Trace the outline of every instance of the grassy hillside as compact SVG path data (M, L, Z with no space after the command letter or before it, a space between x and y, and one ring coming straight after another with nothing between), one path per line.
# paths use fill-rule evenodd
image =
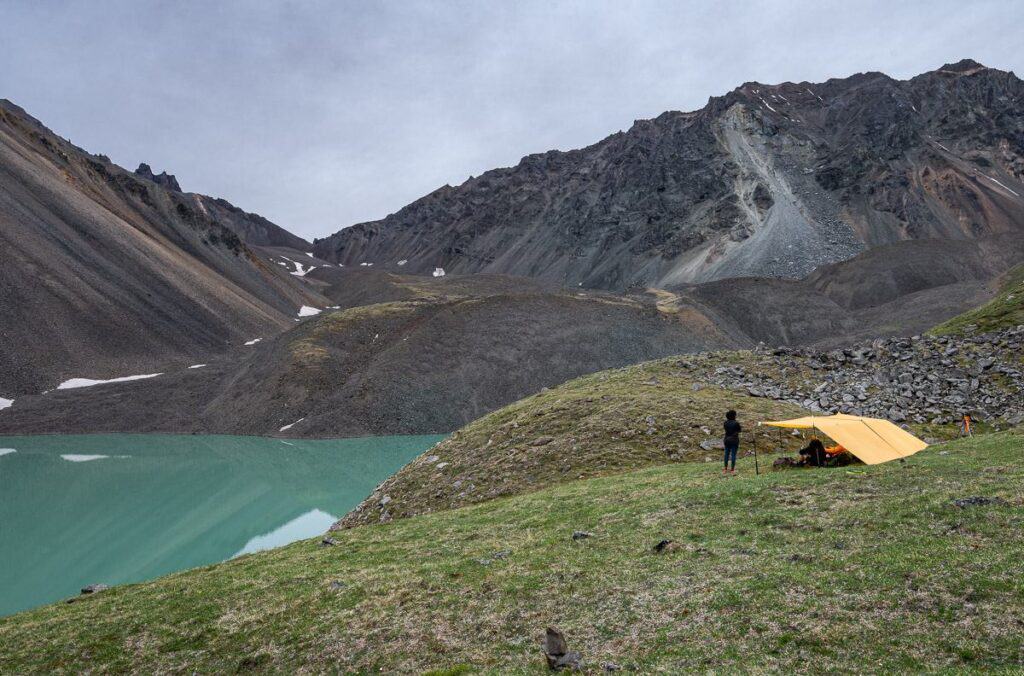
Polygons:
M1024 324L1024 265L1019 265L1004 276L999 294L989 302L978 308L960 315L934 328L932 332L940 335L966 332L969 327L977 327L971 330L979 332L987 332Z
M467 425L389 478L361 505L340 523L348 527L457 507L543 488L554 484L676 461L720 460L722 451L709 447L721 438L721 423L727 410L735 407L746 426L743 451L751 450L756 432L762 452L778 445L778 431L754 427L757 420L797 417L806 413L800 407L703 384L702 372L687 368L692 362L712 359L715 364L756 363L750 352L725 352L683 358L675 357L584 376L506 406ZM799 443L784 436L783 441Z
M543 673L540 645L545 626L558 626L594 672L607 663L643 670L917 671L1021 667L1024 583L1018 571L1024 548L1021 532L1024 434L1003 433L931 448L902 463L857 468L776 472L756 478L746 458L738 478L722 478L717 464L684 463L569 483L522 496L336 533L337 546L322 547L317 539L136 585L126 586L0 620L0 672L293 670L417 672L429 670ZM973 496L1002 499L995 504L958 508L953 500ZM651 550L662 538L676 542L660 555ZM573 541L573 530L590 531L592 537Z

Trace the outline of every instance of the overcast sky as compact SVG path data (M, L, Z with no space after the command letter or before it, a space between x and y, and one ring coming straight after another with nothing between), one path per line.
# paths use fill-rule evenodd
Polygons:
M665 110L692 110L744 82L817 81L876 69L902 79L966 57L1003 69L1024 72L1024 1L747 2L511 1L423 2L254 2L110 0L67 2L0 0L0 97L11 99L63 136L132 170L141 160L176 175L183 189L223 197L310 239L355 223L380 218L447 182L455 185L492 167L514 165L523 154L584 146Z

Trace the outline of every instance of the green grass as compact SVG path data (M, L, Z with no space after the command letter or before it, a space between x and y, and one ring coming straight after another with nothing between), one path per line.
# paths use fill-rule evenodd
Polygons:
M756 427L756 421L802 416L806 411L788 403L756 398L717 387L694 384L704 380L697 371L679 366L685 362L743 363L752 368L758 363L750 352L670 358L584 376L508 405L463 427L386 481L360 508L345 518L345 525L357 525L458 507L536 490L555 484L667 463L720 459L721 451L702 448L701 442L720 439L725 412L734 407L747 427L744 450L751 450L755 432L762 450L779 445L777 430ZM783 434L782 439L794 449L801 441Z
M983 333L1012 327L1024 324L1024 265L1020 265L1006 274L1002 280L999 294L992 300L976 309L960 315L932 329L932 333L939 335L957 334L967 332L969 327L975 327L974 331Z
M337 547L321 547L315 539L195 570L0 619L0 672L232 672L236 671L545 672L540 646L545 626L556 625L596 672L605 661L642 671L896 672L938 670L1020 669L1023 665L1024 602L1023 434L1006 432L933 447L901 463L828 470L785 471L754 477L750 460L743 459L739 478L722 478L717 463L678 463L567 483L520 496L336 533ZM974 495L1003 498L1003 504L960 509L951 500ZM650 548L664 537L679 544L660 556ZM574 543L573 530L590 530L594 537Z

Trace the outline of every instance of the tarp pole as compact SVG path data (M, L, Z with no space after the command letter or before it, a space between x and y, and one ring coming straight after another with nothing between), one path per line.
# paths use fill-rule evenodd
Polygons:
M755 463L755 474L759 476L759 468L757 452L757 441L756 428L753 432L753 448Z

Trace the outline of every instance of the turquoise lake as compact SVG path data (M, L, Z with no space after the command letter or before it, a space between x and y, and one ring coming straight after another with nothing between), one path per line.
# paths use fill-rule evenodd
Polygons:
M368 495L376 485L444 437L437 435L306 441L233 436L111 435L0 437L0 616L77 595L83 586L98 583L114 585L151 579L172 572L219 561L318 535Z

